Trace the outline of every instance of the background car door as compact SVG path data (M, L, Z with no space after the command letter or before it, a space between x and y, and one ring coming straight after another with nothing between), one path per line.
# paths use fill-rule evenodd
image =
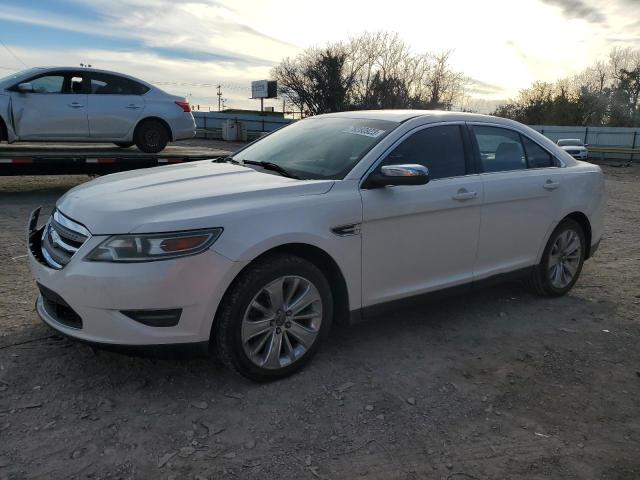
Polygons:
M420 186L395 186L361 191L363 206L362 243L363 305L367 306L471 281L476 253L482 195L482 181L478 175L467 175L468 165L462 125L452 124L424 128L412 134L398 145L380 165L415 163L425 165L430 171L430 183Z
M142 95L148 91L148 87L127 78L115 75L93 72L90 75L89 112L89 127L91 137L97 140L102 139L110 140L123 138L130 132L142 115L145 107L145 102Z
M84 82L82 74L78 72L52 72L27 80L33 87L33 92L19 92L14 86L11 93L11 108L13 124L20 140L72 139L88 137L87 96L84 92Z
M498 127L476 125L472 126L483 172L484 194L478 250L478 257L475 269L477 279L534 265L548 233L556 223L556 214L561 188L562 169L555 167L557 160L539 145L513 130Z

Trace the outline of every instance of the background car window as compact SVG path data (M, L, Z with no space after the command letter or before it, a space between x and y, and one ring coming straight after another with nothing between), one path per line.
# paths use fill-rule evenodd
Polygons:
M132 80L114 75L93 73L91 77L91 94L108 94L131 95L141 95L147 92L149 88L139 83Z
M519 133L513 131L497 127L474 126L473 130L479 147L483 170L485 172L497 172L524 169L526 168L526 160Z
M62 93L64 82L64 75L47 75L31 80L30 82L33 87L35 93Z
M393 150L385 160L382 165L405 164L421 164L429 169L430 178L434 179L461 176L466 174L465 154L460 127L456 125L450 125L427 128L412 135Z
M536 143L526 137L522 136L525 149L528 167L531 168L543 168L556 166L554 160L551 154L550 154Z
M83 78L81 77L72 77L71 80L70 85L71 93L78 94L84 93L83 92Z

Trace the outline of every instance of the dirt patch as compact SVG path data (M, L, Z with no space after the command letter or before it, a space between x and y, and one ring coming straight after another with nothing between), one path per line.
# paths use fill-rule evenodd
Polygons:
M49 209L59 196L88 177L34 177L0 178L0 404L0 478L373 478L423 479L570 478L636 479L640 477L640 348L640 227L640 167L606 167L608 202L605 237L597 256L586 263L581 279L570 295L557 299L536 298L514 283L406 310L351 328L334 330L324 348L307 369L294 377L270 384L254 384L233 375L208 358L143 358L100 351L56 337L40 323L32 307L37 294L25 261L24 229L28 213L39 204Z

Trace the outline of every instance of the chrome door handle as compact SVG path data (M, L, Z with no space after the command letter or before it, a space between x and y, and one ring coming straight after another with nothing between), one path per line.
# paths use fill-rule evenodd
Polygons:
M134 104L130 104L125 108L132 109L137 109L142 107L139 105Z
M452 198L455 200L463 201L466 200L473 199L477 197L477 192L473 191L468 191L465 189L460 189Z
M555 182L551 180L547 180L543 186L543 188L547 189L548 190L552 190L556 189L560 187L560 183L559 182Z
M84 104L82 104L78 102L73 102L69 104L69 107L74 108L79 108L84 107Z

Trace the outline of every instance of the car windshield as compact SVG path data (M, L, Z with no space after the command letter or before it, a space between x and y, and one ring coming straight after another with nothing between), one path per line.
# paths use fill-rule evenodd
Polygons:
M280 129L235 154L232 158L237 161L267 162L275 164L302 179L342 179L362 158L371 148L379 142L392 130L398 126L398 122L368 119L325 117L303 119Z
M557 146L583 146L583 142L577 139L564 139L562 140L558 140L557 144L559 145Z

